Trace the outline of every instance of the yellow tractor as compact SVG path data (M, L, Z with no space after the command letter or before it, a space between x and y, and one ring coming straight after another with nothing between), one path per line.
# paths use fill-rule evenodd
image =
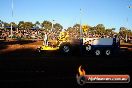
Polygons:
M69 36L67 32L60 32L59 36L58 36L57 40L50 40L48 41L48 45L42 45L42 46L37 48L38 52L47 51L61 50L62 50L67 53L69 53L70 49L69 45L68 44L69 40ZM62 48L62 45L66 45L65 44L68 46L63 46L63 50Z

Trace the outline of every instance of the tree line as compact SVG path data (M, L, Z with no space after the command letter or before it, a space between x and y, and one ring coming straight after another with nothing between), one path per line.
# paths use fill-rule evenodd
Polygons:
M108 35L117 34L121 36L123 38L125 38L127 34L127 38L128 37L132 37L132 30L128 29L125 27L120 27L118 34L116 31L115 33L115 28L104 28L106 27L102 24L97 24L97 25L93 27L88 25L86 25L86 28L83 28L84 27L79 25L81 24L77 24L73 25L73 27L69 27L66 29L64 30L69 32L72 33L78 33L79 35L80 31L80 27L82 27L83 30L82 29L83 33L99 34L104 35ZM8 23L1 20L0 21L0 29L3 29L1 28L6 29L7 27L11 27L11 23L13 28L18 28L20 30L24 30L22 29L27 30L33 29L40 30L51 31L58 32L62 31L63 27L61 24L57 23L53 24L52 22L46 20L41 23L38 21L34 22L36 23L21 21L20 20L18 24L17 24L14 22Z

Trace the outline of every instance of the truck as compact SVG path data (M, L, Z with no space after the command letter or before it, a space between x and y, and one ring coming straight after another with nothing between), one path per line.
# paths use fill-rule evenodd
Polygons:
M83 38L83 46L84 46L86 51L91 52L95 55L97 56L102 55L104 55L109 56L114 54L118 52L119 52L120 46L120 42L119 38L115 37L111 38Z
M111 38L90 38L84 37L77 39L71 39L67 37L69 37L67 33L63 32L61 32L59 36L57 42L56 40L56 45L52 45L52 42L49 42L48 45L42 45L42 46L37 48L37 51L40 53L50 51L58 51L63 54L68 55L73 53L71 52L77 52L75 51L81 52L85 52L87 54L93 54L97 56L104 55L109 56L114 54L118 52L120 48L120 41L118 37L116 35Z

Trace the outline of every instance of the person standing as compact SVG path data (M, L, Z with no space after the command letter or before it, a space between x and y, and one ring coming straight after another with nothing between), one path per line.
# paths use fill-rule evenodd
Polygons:
M47 47L48 43L48 34L49 33L45 32L44 37L44 41L43 45L46 45Z

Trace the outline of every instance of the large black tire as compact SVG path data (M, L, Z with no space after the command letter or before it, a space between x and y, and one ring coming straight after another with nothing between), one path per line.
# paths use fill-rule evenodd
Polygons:
M87 45L85 48L85 50L89 52L89 50L90 52L92 48L91 45Z
M40 53L41 53L41 49L39 48L37 48L37 52Z
M70 44L64 44L60 46L60 51L62 54L69 55L72 53L72 49Z
M99 56L101 56L102 52L102 50L100 49L95 49L94 51L94 55Z
M42 52L40 48L37 48L36 50L36 54L37 56L41 56L42 54Z
M104 54L107 56L111 56L112 54L112 50L110 49L105 49Z

